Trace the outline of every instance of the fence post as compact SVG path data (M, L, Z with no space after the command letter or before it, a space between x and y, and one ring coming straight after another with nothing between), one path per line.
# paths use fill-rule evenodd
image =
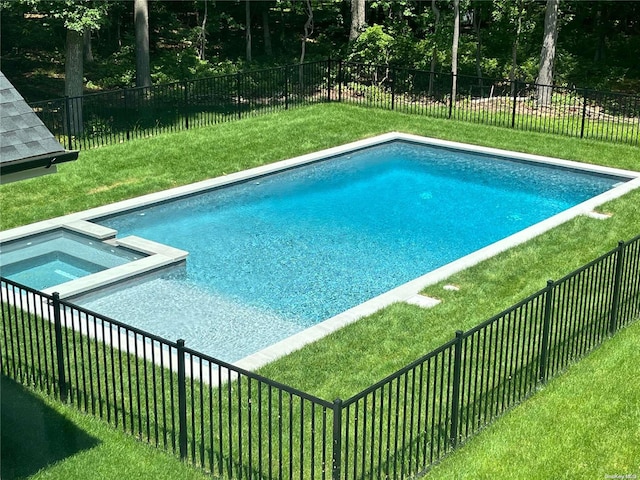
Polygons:
M327 60L327 102L331 102L331 58L330 56Z
M548 280L545 295L543 327L541 352L538 378L540 382L544 383L546 382L549 345L551 312L553 300L553 290L556 283L552 280Z
M453 389L451 403L451 418L450 443L452 448L456 448L457 442L459 417L460 397L461 375L462 349L463 331L457 330L455 336L456 342L454 348L454 361L453 384Z
M123 88L122 91L123 92L124 108L125 114L127 114L128 106L129 89L127 88ZM126 121L126 141L130 140L130 125L131 125L130 121ZM129 115L126 116L129 117Z
M241 73L237 71L236 78L236 83L237 97L236 99L237 103L236 108L237 106L237 113L238 119L241 119L241 90L240 92L241 84Z
M183 461L187 456L187 423L186 412L187 408L186 403L186 386L185 363L185 354L184 349L185 341L182 339L177 340L178 380L178 396L179 418L179 445L180 457Z
M189 109L188 88L188 82L186 79L183 83L184 95L184 105L185 125L185 129L189 130Z
M396 71L395 67L391 67L390 77L391 87L391 110L393 111L395 108L395 91L396 75Z
M611 315L609 329L609 335L614 335L617 329L617 325L619 309L623 262L625 250L625 242L621 240L618 242L618 246L616 250L616 257L613 292Z
M340 58L338 65L338 102L341 103L342 101L342 93L343 73L343 63L341 59Z
M52 294L52 304L54 316L55 344L57 361L57 371L59 395L62 402L66 402L68 395L68 387L66 383L65 373L64 356L60 310L60 299L58 291Z
M342 416L342 400L338 398L333 401L333 430L332 435L333 439L332 460L332 480L341 480L341 464Z
M587 90L584 90L583 105L582 117L580 138L584 138L584 130L586 118L587 108Z
M289 70L288 66L285 66L284 69L285 90L285 110L289 110Z
M67 141L69 150L73 150L72 138L71 121L71 116L72 110L70 104L70 97L65 95L65 114L67 134Z
M514 84L513 85L513 101L512 116L512 120L511 127L515 129L516 108L517 96L518 86L518 82L517 80L513 80Z
M451 76L450 98L449 107L449 113L448 118L450 119L452 116L453 104L455 100L453 97L454 97L454 84L457 83L457 74L452 73Z

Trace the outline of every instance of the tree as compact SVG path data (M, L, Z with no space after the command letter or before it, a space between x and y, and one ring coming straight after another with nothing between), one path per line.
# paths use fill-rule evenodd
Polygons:
M351 23L349 37L349 41L353 41L358 38L361 33L366 25L365 16L365 0L351 0Z
M250 0L245 0L245 28L246 50L246 58L247 62L252 62L252 49L251 26L251 17Z
M558 32L558 20L559 0L547 0L545 16L543 42L540 57L540 63L538 75L536 83L538 84L537 91L537 100L539 105L546 106L551 102L552 90L553 78L556 47Z
M429 83L429 95L431 95L433 91L433 82L435 71L436 64L437 60L437 41L436 41L438 34L440 15L440 11L437 6L436 0L431 0L431 8L435 18L434 21L434 30L432 46L431 53L430 72Z
M204 0L204 10L202 22L200 28L199 40L198 45L198 55L200 60L204 61L206 57L206 28L208 12L208 0Z
M69 97L80 97L83 93L83 38L83 32L67 28L66 36L65 63L65 95Z
M75 2L68 0L62 2L50 2L46 1L36 2L31 2L36 9L42 9L49 12L52 17L62 20L66 29L65 62L65 96L75 98L69 103L67 124L71 126L71 134L82 134L83 124L81 98L83 94L84 76L84 31L98 28L106 16L108 5L85 1Z
M94 59L92 47L91 33L91 29L86 29L83 33L83 47L84 63L93 63Z
M264 47L266 56L272 56L273 54L270 25L269 16L270 6L270 2L263 2L262 17L263 33Z
M476 72L481 90L483 86L482 75L482 36L481 32L482 16L482 8L475 4L473 10L473 29L476 36Z
M149 57L149 35L148 12L148 5L147 0L134 0L135 45L136 59L136 87L151 87L150 55Z
M313 18L313 11L311 3L311 0L305 0L304 7L305 5L305 12L307 16L307 19L304 25L304 33L301 42L301 53L299 62L301 65L304 61L306 52L306 44L309 38L313 32L314 27ZM302 73L302 64L300 67L300 73ZM299 76L302 82L302 75Z
M508 75L512 87L511 94L514 93L516 78L522 74L518 72L521 50L521 45L527 46L526 42L527 36L531 34L535 27L538 14L537 3L533 0L496 0L492 14L493 19L495 23L494 30L501 33L503 38L510 42L511 51L510 60L510 64L508 68ZM504 69L501 73L506 72L506 64Z
M451 100L455 104L457 91L458 53L458 47L460 32L460 25L459 0L453 0L454 12L454 26L453 33L452 52L451 69L452 77Z

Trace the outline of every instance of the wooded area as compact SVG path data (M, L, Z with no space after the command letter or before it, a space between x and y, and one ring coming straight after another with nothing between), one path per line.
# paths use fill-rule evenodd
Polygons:
M1 49L2 70L29 102L114 88L207 77L237 71L328 58L396 65L400 67L489 78L500 78L637 93L640 88L640 1L510 0L380 0L376 1L350 0L243 0L229 1L195 0L185 1L123 0L106 2L94 0L20 0L0 2L2 36ZM544 102L544 89L538 92L538 101Z

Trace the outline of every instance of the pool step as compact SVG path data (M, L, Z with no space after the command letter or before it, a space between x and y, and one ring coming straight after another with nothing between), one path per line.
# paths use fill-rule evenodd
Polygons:
M113 239L113 245L123 247L150 255L162 255L177 261L184 260L188 256L188 252L170 246L132 235L119 239Z
M83 220L77 220L79 221L70 222L63 225L63 228L101 240L107 240L115 237L117 233L116 229L109 228L98 224Z

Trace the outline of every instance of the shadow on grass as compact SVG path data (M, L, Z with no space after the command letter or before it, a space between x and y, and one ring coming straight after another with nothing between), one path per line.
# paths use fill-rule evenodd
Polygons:
M27 477L47 466L71 456L81 451L95 447L100 442L79 428L73 423L48 406L21 385L3 376L0 376L1 400L0 439L1 445L0 478L6 480Z

